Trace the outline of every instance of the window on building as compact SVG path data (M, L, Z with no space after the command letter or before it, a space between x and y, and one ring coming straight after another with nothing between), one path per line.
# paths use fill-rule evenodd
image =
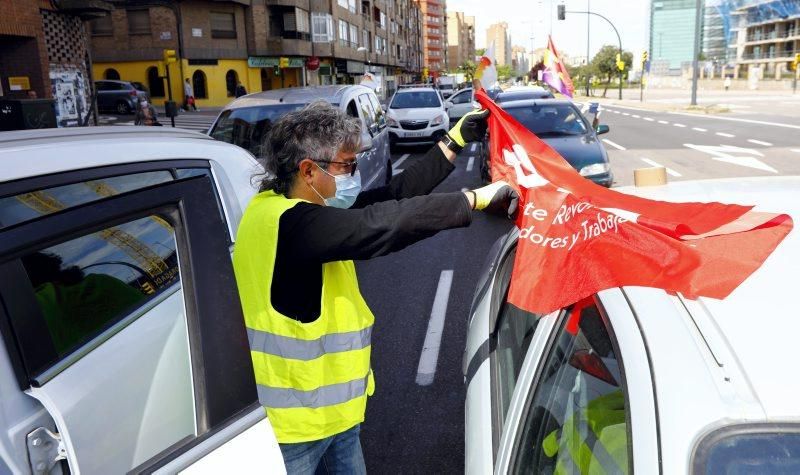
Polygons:
M159 75L158 68L154 66L147 69L147 79L149 92L151 97L165 97L165 92L164 83L163 79Z
M237 37L235 20L235 16L233 13L225 12L210 12L211 33L211 37L215 39L234 39Z
M356 13L357 9L357 7L356 0L348 0L348 10L352 13Z
M318 43L330 42L334 40L333 20L331 14L326 13L311 12L312 34L312 41Z
M351 44L352 47L356 48L359 46L358 43L359 34L358 33L358 28L356 25L350 24L349 27L350 32L349 33L349 37Z
M148 9L142 9L138 10L128 10L127 12L128 30L130 35L143 35L151 33L151 29L149 11Z
M347 9L348 7L348 0L337 0L338 5L343 8Z
M348 23L341 19L338 21L339 27L339 44L344 47L349 46L348 41Z
M238 77L236 71L232 70L228 70L225 77L226 85L227 96L231 97L235 96L236 87L238 82Z
M380 12L380 28L385 29L386 29L387 19L386 15L384 12Z
M309 12L300 8L295 8L296 26L298 32L306 33L310 33L310 29Z
M371 44L370 37L370 32L366 30L362 30L362 44L369 52Z
M103 75L104 79L111 80L120 80L120 77L119 72L112 68L110 68L105 70Z
M113 26L112 19L111 15L107 15L90 21L91 36L113 36Z
M192 76L192 82L194 97L200 99L204 99L208 98L207 91L206 80L206 76L204 72L200 70L196 70Z

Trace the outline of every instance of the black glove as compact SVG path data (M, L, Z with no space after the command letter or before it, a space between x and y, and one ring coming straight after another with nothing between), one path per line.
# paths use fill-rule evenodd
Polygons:
M498 181L484 187L472 190L475 198L474 209L481 210L493 214L507 217L512 219L516 216L519 199L518 193L509 185L503 181Z
M486 109L472 111L464 115L447 134L451 140L461 147L464 147L467 142L479 141L483 139L486 133L487 127L487 118L490 112Z

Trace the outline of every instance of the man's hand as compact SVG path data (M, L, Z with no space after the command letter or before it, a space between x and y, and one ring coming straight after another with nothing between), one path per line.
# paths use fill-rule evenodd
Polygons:
M517 192L507 183L503 181L498 181L489 185L467 192L468 198L472 198L471 202L473 209L480 210L496 215L508 217L513 219L516 215L518 206L519 196Z
M461 147L464 147L466 143L476 141L482 140L486 134L487 126L487 118L490 112L486 109L469 112L464 115L448 133L448 137Z

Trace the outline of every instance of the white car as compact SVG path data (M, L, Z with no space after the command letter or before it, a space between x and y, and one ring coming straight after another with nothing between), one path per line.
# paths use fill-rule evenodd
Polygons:
M0 350L0 473L222 473L234 471L284 471L279 447L263 408L258 404L247 339L230 254L243 210L256 191L250 180L259 167L249 152L199 133L156 127L90 127L0 133Z
M453 124L466 114L475 109L473 88L466 88L457 92L445 100L445 109L447 110L450 122Z
M402 87L396 91L391 100L386 115L386 120L389 127L389 139L391 145L431 143L437 142L449 131L449 118L443 104L441 96L433 87Z
M797 293L796 277L800 272L800 237L794 229L763 265L726 299L690 299L653 288L625 287L602 291L588 299L582 309L579 305L537 317L505 302L516 245L516 231L501 239L490 254L487 269L472 305L464 363L466 383L466 472L470 474L503 473L800 473L800 380L794 371L800 322L791 296ZM674 201L714 201L756 204L758 209L800 216L800 176L669 183L665 186L619 190L651 198Z

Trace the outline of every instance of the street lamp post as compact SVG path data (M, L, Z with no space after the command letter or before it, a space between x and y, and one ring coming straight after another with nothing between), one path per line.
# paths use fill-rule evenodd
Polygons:
M701 36L702 4L702 0L696 0L695 32L693 55L693 71L692 80L691 103L692 106L697 105L697 90L699 74L699 60Z
M581 14L594 15L599 17L603 19L610 24L618 39L620 59L621 59L623 51L622 49L621 38L618 31L614 25L609 19L602 15L591 11L585 11L567 11L564 13L577 13ZM622 100L622 86L623 70L618 68L619 70L619 99ZM589 62L589 44L587 38L587 66ZM589 79L587 74L587 98L589 94ZM589 27L587 22L587 32ZM701 0L697 0L698 2ZM587 6L588 8L588 1Z

